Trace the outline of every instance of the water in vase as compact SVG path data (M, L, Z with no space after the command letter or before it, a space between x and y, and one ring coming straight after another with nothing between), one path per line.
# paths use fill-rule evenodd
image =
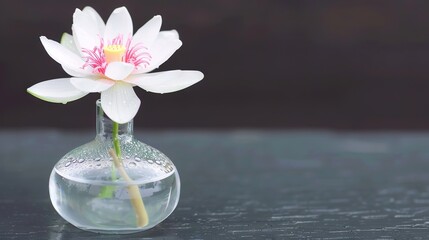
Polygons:
M52 172L50 182L50 193L52 202L55 208L61 216L74 225L82 229L104 233L131 233L151 228L169 216L176 206L179 198L180 188L179 178L175 167L167 161L132 159L124 159L123 164L127 171L129 177L133 180L132 184L121 179L109 160L93 159L82 161L83 159L66 159L61 163L56 165ZM136 214L130 199L129 189L131 185L137 186L148 217L148 224L144 226L136 226Z

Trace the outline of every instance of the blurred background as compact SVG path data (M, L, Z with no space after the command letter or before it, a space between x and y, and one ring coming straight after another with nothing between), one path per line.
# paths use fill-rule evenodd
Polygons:
M134 124L140 128L272 128L374 130L410 130L429 129L429 1L377 0L273 1L231 0L203 1L199 0L177 1L144 1L140 0L118 1L56 1L52 0L34 1L13 0L6 3L0 10L0 37L2 53L0 68L0 128L27 128L38 127L61 128L94 128L95 116L95 102L100 94L91 94L82 99L65 105L48 103L35 98L26 93L27 88L40 81L67 76L60 66L47 55L39 40L40 34L59 41L62 32L71 32L72 16L75 9L89 5L95 8L106 21L115 7L126 6L132 16L135 31L157 13L163 16L163 30L177 29L184 44L158 71L177 69L194 69L204 72L205 80L183 91L163 95L151 94L135 87L142 104Z

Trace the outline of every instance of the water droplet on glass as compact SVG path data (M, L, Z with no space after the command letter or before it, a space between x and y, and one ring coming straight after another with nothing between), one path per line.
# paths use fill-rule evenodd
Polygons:
M81 163L85 161L85 159L79 159L78 162Z
M98 167L101 167L101 163L99 163L95 165Z
M131 162L130 161L129 166L134 167L136 167L137 164L135 162Z
M130 156L127 155L125 158L128 159L130 159Z
M65 166L66 167L70 166L71 164L70 160L69 162L66 163Z
M156 160L155 163L159 165L162 163L158 160Z
M141 160L141 158L137 157L135 157L135 160L138 162L142 161Z
M100 161L102 159L98 157L93 160L97 161Z
M153 160L148 160L149 165L150 164L153 164Z
M78 161L75 159L71 162L76 163Z

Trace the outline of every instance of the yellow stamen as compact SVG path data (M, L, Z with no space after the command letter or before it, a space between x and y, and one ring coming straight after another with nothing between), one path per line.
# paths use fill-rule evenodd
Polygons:
M109 45L105 47L104 46L103 50L105 57L105 59L107 63L114 62L119 62L123 61L123 56L125 55L126 49L124 46L120 45Z

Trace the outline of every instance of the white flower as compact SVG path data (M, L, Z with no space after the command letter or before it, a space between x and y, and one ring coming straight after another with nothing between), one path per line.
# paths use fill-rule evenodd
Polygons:
M46 51L72 77L49 80L34 85L26 90L31 94L43 100L56 103L65 103L76 100L92 92L101 92L101 104L106 114L114 121L120 123L125 123L134 118L140 106L140 101L132 87L137 86L154 93L167 93L177 91L190 86L201 80L204 76L201 72L188 70L176 70L152 73L147 73L157 68L169 58L182 44L176 30L160 31L162 21L161 16L155 16L133 34L133 26L131 17L125 6L114 10L105 24L97 12L90 7L85 7L82 11L77 8L73 16L72 35L65 33L62 38L60 43L50 40L43 36L40 39Z

